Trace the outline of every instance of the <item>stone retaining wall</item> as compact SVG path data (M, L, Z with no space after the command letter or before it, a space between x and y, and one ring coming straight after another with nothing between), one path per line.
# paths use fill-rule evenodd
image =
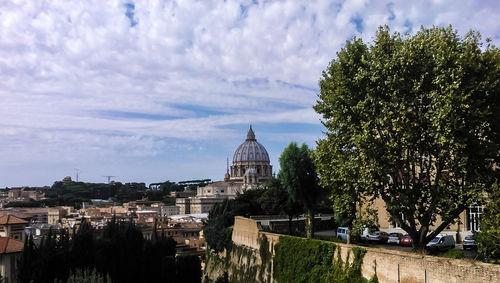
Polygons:
M376 271L380 282L387 282L391 283L406 282L411 283L416 282L443 283L476 282L500 282L500 266L471 260L450 259L438 257L385 249L364 247L367 251L364 259L362 268L363 276L370 279L374 273L374 267L376 261ZM270 251L274 253L274 246L279 240L279 235L260 231L256 221L251 219L237 216L234 223L232 238L234 244L251 248L258 251L260 248L260 238L265 235L268 239ZM354 246L345 244L336 244L341 250L342 257L345 261L348 252Z

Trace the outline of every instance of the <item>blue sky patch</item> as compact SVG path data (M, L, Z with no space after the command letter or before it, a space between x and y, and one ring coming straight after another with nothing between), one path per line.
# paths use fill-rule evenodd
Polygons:
M394 4L395 3L391 2L386 5L387 9L388 13L389 11L389 15L388 19L389 21L393 21L396 17L394 12L393 9Z
M353 18L352 17L351 22L355 24L356 28L356 30L358 33L362 33L363 31L363 19L358 16L357 16Z
M133 27L138 23L134 18L135 4L133 3L127 3L125 4L126 10L125 15L129 18L130 22L130 26Z

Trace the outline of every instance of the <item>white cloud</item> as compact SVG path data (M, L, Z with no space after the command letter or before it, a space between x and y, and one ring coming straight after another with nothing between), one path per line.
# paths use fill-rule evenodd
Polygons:
M388 24L394 31L415 31L421 26L452 24L462 35L470 28L481 31L484 37L492 37L497 46L500 40L500 8L495 1L305 1L238 1L117 1L60 1L10 1L3 3L0 18L0 155L6 164L38 163L78 160L90 164L95 160L119 159L125 156L148 159L172 150L179 151L201 147L190 144L197 141L236 139L240 136L231 126L248 123L274 123L276 127L288 127L284 123L319 124L319 118L311 108L316 99L318 81L322 71L344 43L354 35L371 40L378 25ZM311 140L311 134L289 128L289 135ZM133 3L134 27L126 14L126 3ZM7 167L0 176L7 183L15 182ZM157 115L159 119L137 119L143 115ZM357 33L355 18L359 21L363 32ZM176 119L160 120L168 116Z

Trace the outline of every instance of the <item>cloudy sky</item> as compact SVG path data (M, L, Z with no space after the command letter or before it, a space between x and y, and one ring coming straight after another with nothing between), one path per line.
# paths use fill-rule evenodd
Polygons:
M313 148L316 140L322 136L320 118L312 109L319 91L318 82L322 72L347 40L355 36L371 41L377 26L386 24L394 31L414 33L421 25L427 27L453 25L462 35L470 29L479 30L484 38L490 37L496 45L500 45L500 4L495 0L467 1L446 0L426 1L192 1L108 1L96 0L22 1L2 0L0 17L0 186L48 185L69 175L74 179L78 168L80 181L106 182L104 175L115 175L114 179L121 182L140 181L148 183L169 180L176 181L201 178L222 179L226 168L226 157L231 158L238 145L244 141L248 127L252 123L258 141L268 149L273 167L278 170L278 156L290 141L305 142Z

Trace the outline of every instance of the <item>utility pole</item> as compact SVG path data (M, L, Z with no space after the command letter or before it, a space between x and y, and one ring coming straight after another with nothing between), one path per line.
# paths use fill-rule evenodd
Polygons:
M108 184L110 184L111 178L113 177L117 177L115 176L109 175L105 175L102 177L107 177Z

